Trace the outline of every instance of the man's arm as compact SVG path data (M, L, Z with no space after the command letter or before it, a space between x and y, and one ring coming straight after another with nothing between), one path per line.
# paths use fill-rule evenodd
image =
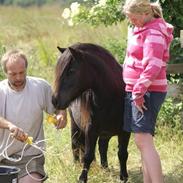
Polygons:
M22 141L22 142L26 141L26 140L28 136L22 129L16 126L9 121L2 117L0 117L0 128L4 129L8 129L11 133L11 137L12 136L18 140Z
M6 118L0 117L0 128L7 129L9 129L9 131L12 125L12 123L5 119Z

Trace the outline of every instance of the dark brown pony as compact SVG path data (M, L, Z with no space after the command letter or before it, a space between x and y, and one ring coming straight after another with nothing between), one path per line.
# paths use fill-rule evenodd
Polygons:
M122 79L122 68L111 54L105 49L98 45L83 43L79 43L71 46L66 49L58 48L63 53L58 60L56 67L55 90L54 89L53 102L54 106L58 109L64 109L69 108L69 112L71 117L72 147L75 160L79 160L79 149L84 150L83 169L78 182L86 183L89 167L95 156L95 151L96 143L98 139L100 156L102 166L106 167L108 166L107 159L108 140L113 136L117 134L119 146L118 155L120 163L120 179L126 182L128 176L126 164L128 156L127 148L129 143L130 133L123 131L123 120L124 98L125 93L124 89L125 85Z

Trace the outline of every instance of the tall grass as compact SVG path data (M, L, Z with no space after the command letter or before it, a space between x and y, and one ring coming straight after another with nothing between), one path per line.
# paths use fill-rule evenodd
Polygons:
M30 64L29 73L33 75L39 75L45 77L51 82L52 78L48 78L48 76L43 69L48 66L54 66L57 59L59 53L56 48L58 46L63 47L67 47L72 44L78 42L90 42L103 45L107 45L107 39L119 40L120 37L122 44L125 44L126 31L127 31L126 27L121 24L114 26L110 27L106 27L102 26L96 28L85 25L79 25L75 27L69 27L64 21L61 16L62 12L62 8L54 6L49 6L42 8L36 8L38 7L24 9L16 7L0 7L0 14L1 18L0 25L0 45L4 46L6 50L7 49L15 48L19 48L24 50L28 56ZM41 70L41 66L44 66Z
M55 182L62 183L60 182L69 183L75 183L82 169L82 166L78 164L74 164L73 162L71 150L70 132L70 128L69 126L63 130L59 131L55 130L51 125L45 125L47 141L47 155L46 168L49 175L49 179L45 182L50 183ZM161 134L156 134L155 143L160 155L162 163L163 171L164 175L165 183L181 183L183 179L183 151L182 153L183 145L183 137L179 137L175 135L172 137L170 128L162 128L158 130L166 130L167 138L162 138ZM91 168L89 174L89 183L119 183L119 163L117 155L117 138L113 137L110 142L108 154L109 160L109 169L105 170L100 167L100 161L98 151L96 151L97 157L96 162L92 163ZM133 134L130 141L129 150L128 166L129 178L129 183L142 183L142 174L141 169L140 156L136 147L134 143L134 139Z
M96 28L89 27L88 25L79 25L75 27L68 27L61 18L62 8L54 6L39 8L36 7L23 9L15 7L0 7L0 57L7 49L18 48L22 49L27 55L29 62L29 74L42 77L52 83L54 79L54 67L59 53L56 48L57 46L66 47L76 42L87 42L96 43L104 46L110 50L115 54L117 49L123 49L123 45L119 48L120 43L125 45L127 29L124 23L108 27L101 26ZM75 183L81 171L82 166L78 164L74 164L72 160L70 132L70 128L69 124L64 130L56 131L52 125L45 123L45 133L47 141L46 168L49 178L45 183ZM172 130L167 126L159 126L155 137L155 141L157 148L160 153L166 183L179 183L183 182L183 140L181 135L172 134ZM109 159L109 170L104 170L100 168L98 152L96 150L97 158L96 162L92 163L89 175L89 183L119 183L119 164L117 154L117 141L116 137L113 137L110 142L108 155ZM142 183L142 176L140 160L140 156L134 144L133 136L132 134L129 147L129 157L128 161L129 179L129 183ZM114 40L118 40L117 43L116 49ZM2 77L2 73L0 70L0 77Z

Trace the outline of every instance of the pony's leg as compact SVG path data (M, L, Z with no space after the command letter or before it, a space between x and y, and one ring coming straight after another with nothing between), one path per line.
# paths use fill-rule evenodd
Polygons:
M83 142L83 145L80 146L80 159L81 163L84 163L84 158L85 150L85 146ZM83 138L84 140L84 137Z
M73 117L72 112L70 109L69 112L71 120L71 140L72 150L74 162L80 162L80 153L81 141L80 143L81 139L81 132L77 125L76 124Z
M130 133L128 132L122 131L120 135L118 136L118 140L119 146L118 155L120 163L120 179L124 181L125 182L127 182L128 176L127 170L127 166L126 163L127 165L128 153L128 146L130 137Z
M78 134L76 134L80 132L76 130L73 126L72 124L71 127L72 125L71 130L71 140L72 150L74 162L79 162L80 158L79 153L79 146L77 140L78 142ZM72 121L71 124L73 123Z
M96 131L96 127L90 123L86 128L85 135L85 153L84 158L83 169L79 178L79 182L82 183L87 183L87 179L88 173L90 166L90 165L93 160L95 156L95 149L98 136L97 132Z
M107 168L108 166L107 152L108 150L108 144L111 137L99 137L98 144L100 156L101 165L103 168Z

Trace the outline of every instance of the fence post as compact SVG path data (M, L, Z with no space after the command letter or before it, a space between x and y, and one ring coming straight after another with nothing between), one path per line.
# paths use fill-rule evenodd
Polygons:
M180 36L181 48L183 48L183 30L180 30Z

